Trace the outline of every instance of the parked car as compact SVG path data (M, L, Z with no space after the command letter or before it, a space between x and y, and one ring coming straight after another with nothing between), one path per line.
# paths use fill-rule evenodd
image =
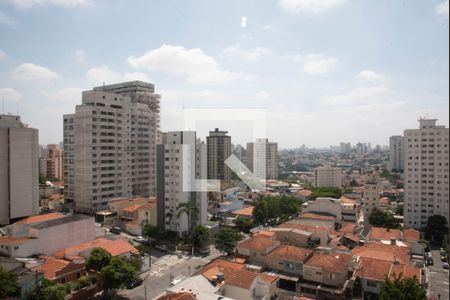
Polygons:
M110 229L110 231L111 233L120 234L122 230L121 229L120 227L114 226Z
M444 262L447 262L447 257L445 256L441 256L441 260Z
M133 281L127 283L126 286L127 289L132 289L136 287L141 285L143 282L143 280L142 279L138 277L139 278L137 278Z
M445 269L449 269L449 265L446 261L444 264L443 262L443 268Z
M434 263L432 258L428 258L427 260L427 264L429 265L433 265Z
M136 236L138 237L134 237L133 240L134 241L140 243L148 243L148 240L145 238L141 236Z
M168 251L168 249L167 245L157 245L154 247L160 250L166 252L164 251Z
M440 255L445 255L446 254L444 248L440 248Z

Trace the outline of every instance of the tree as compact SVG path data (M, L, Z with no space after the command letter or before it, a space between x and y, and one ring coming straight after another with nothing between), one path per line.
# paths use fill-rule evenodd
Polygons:
M402 279L402 274L398 275L394 274L393 281L386 276L384 283L382 284L380 289L379 300L389 300L393 299L400 300L427 300L426 291L419 283L416 278L406 278Z
M439 244L442 242L444 235L448 232L447 221L445 217L438 215L433 215L428 218L427 225L425 229L425 238L430 241Z
M47 279L43 279L38 285L28 290L25 296L25 300L64 300L66 295L70 292L70 285L60 284L55 284Z
M226 229L221 229L217 234L215 240L215 247L219 250L226 253L232 253L234 250L237 244L237 242L243 239L243 235L233 229L225 228Z
M118 289L124 286L128 283L136 279L137 271L131 263L127 262L124 258L120 257L113 257L108 265L103 267L100 272L103 287L106 293L110 292L109 291Z
M329 197L339 199L342 195L342 191L340 188L336 187L317 187L311 189L312 193L309 197L312 200L314 200L319 197Z
M353 287L353 295L358 297L361 296L362 288L362 281L360 277L358 275L355 279L355 281Z
M210 234L209 229L204 226L199 224L197 225L196 225L192 231L192 241L193 241L195 245L201 245L205 242L209 240L210 236Z
M397 206L395 210L395 214L398 215L404 216L403 215L403 211L404 207L403 204L401 204Z
M272 225L276 225L286 220L290 217L299 213L301 205L301 201L296 198L291 196L284 196L269 197L265 197L254 202L253 217L256 224L264 224L268 223Z
M17 275L13 273L11 273L4 271L2 267L0 267L0 299L2 299L6 298L10 296L14 296L17 290Z
M46 184L47 180L47 178L45 174L41 173L39 173L39 184Z
M190 235L192 229L192 225L191 224L193 215L198 213L199 211L195 204L192 202L185 202L187 203L182 203L178 205L177 209L178 211L177 216L179 219L181 215L185 213L187 215L188 219L188 235Z
M112 257L110 253L101 248L94 248L90 254L89 258L86 262L86 269L96 270L94 271L99 272L101 271L103 267L107 266L110 262Z
M158 226L149 225L145 225L142 230L142 234L144 237L158 239L156 240L160 239L161 235L163 234Z
M251 231L249 230L253 228L253 221L247 218L241 217L237 217L235 221L234 221L237 228L240 232L248 233Z
M400 227L400 223L394 216L391 212L387 212L382 210L379 210L375 208L372 212L369 218L369 222L372 226L388 228L393 229L398 228Z

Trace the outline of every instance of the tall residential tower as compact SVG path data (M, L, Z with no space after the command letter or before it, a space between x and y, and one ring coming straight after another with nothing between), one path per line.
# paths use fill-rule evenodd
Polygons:
M216 179L228 182L230 181L230 175L231 171L225 163L225 160L232 154L231 147L231 137L229 136L227 131L220 131L217 127L214 131L210 131L207 140L207 160L208 164L207 173L208 179Z
M399 172L403 171L403 155L404 157L403 148L403 137L401 136L391 136L390 139L390 162L389 167L390 171L395 171Z

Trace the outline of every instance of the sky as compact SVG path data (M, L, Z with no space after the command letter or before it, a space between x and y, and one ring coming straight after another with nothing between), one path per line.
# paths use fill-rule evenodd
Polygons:
M0 0L0 98L4 103L4 111L22 115L22 121L39 130L39 143L44 144L62 142L62 115L74 112L76 105L81 103L81 92L99 85L134 80L154 82L157 94L161 94L161 123L163 131L182 130L185 109L241 109L266 111L267 133L269 139L279 143L279 148L294 148L304 144L310 147L326 147L344 142L369 142L382 145L388 144L389 136L402 134L403 130L418 127L418 117L438 118L438 124L449 125L449 1L441 0L176 0ZM243 144L255 138L249 128L254 123L218 120L198 127L200 138L215 127L229 131L234 144Z

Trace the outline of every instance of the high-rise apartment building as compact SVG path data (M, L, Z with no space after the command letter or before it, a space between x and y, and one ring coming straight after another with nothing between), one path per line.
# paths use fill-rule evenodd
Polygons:
M404 157L403 148L403 137L401 136L391 136L390 139L390 158L389 167L390 171L394 171L399 172L403 171L403 155Z
M158 226L163 230L178 232L179 235L185 235L189 230L189 221L188 216L185 212L179 215L180 209L180 205L184 203L191 203L196 209L191 215L191 228L198 224L206 224L207 218L207 192L200 192L187 188L190 182L195 187L193 180L200 179L206 179L207 169L205 157L206 155L206 147L205 143L196 138L196 133L191 131L176 131L162 134L162 144L157 145L157 206Z
M427 225L427 218L434 215L441 215L449 219L449 129L442 125L436 125L437 119L419 119L419 129L408 129L404 131L404 174L405 186L404 209L404 225L407 227L422 228Z
M0 115L0 224L4 225L8 224L16 219L34 215L39 212L38 163L38 156L39 150L37 129L29 128L26 124L22 123L19 116L7 115Z
M350 153L351 151L351 143L349 143L341 142L340 145L340 152L344 154L345 153Z
M82 104L77 106L74 114L64 115L64 154L65 198L67 202L74 202L76 211L90 213L100 210L106 209L109 201L115 198L137 196L149 197L156 195L156 144L160 137L159 129L160 113L159 108L160 96L154 93L154 84L138 81L96 87L92 90L83 92L82 97Z
M267 138L258 138L255 143L247 143L247 168L254 173L257 178L276 179L278 178L278 144L273 142L269 142ZM261 162L265 162L265 170L263 165L259 165L257 161Z
M231 171L225 163L225 161L231 154L231 137L229 136L227 131L220 131L217 127L214 131L210 131L207 140L207 164L208 162L207 173L208 179L214 179L221 180L226 182L230 182L230 175Z
M341 188L342 184L342 171L340 168L329 166L323 166L316 168L313 170L314 178L314 186L317 187L334 187Z
M39 160L39 172L44 175L45 175L48 180L57 181L63 181L63 152L59 145L55 144L48 144L42 152L42 156Z
M379 174L378 169L372 173L366 174L365 176L363 196L363 201L362 205L364 214L364 220L366 224L368 224L369 218L374 208L379 208L379 204L381 187L381 183Z

